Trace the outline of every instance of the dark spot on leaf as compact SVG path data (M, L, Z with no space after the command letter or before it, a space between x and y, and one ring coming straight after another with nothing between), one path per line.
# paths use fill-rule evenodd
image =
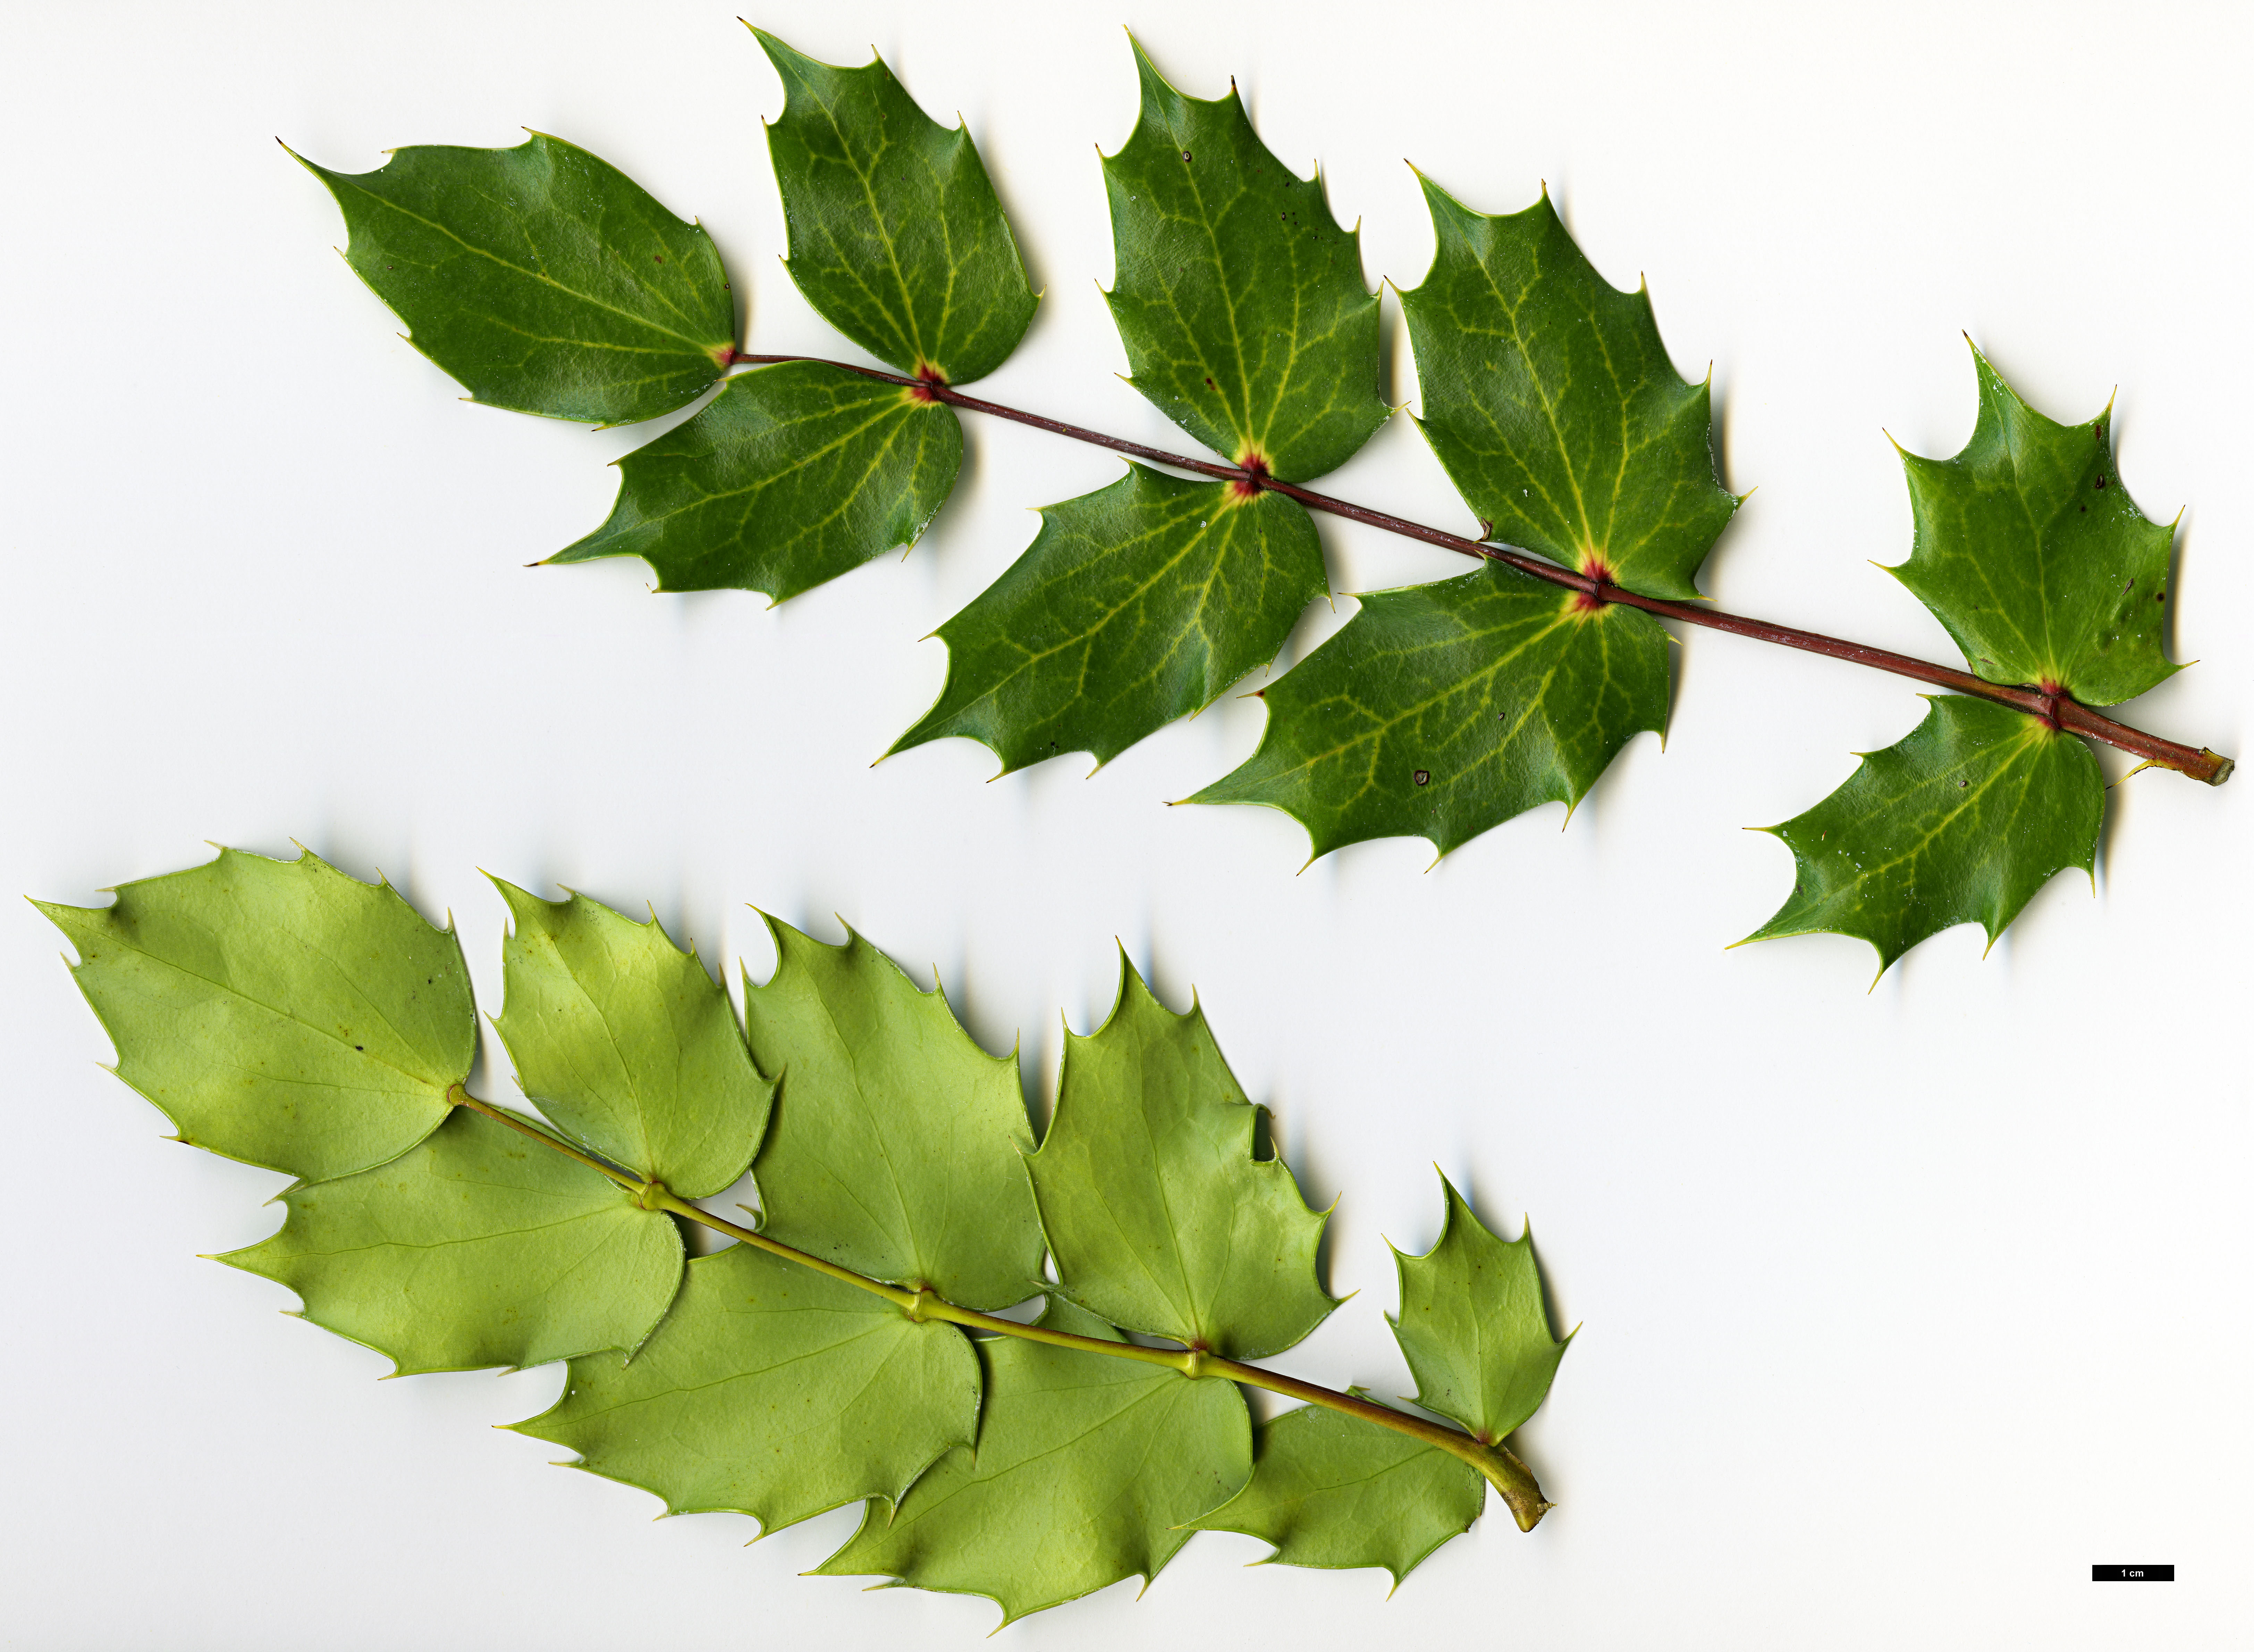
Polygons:
M2107 478L2100 472L2096 479L2096 488L2102 490L2107 486Z
M359 1045L354 1045L355 1051L364 1052L365 1046Z
M1214 382L1210 376L1207 376L1204 381L1209 388L1216 388Z
M1413 777L1415 784L1420 787L1428 784L1431 777L1428 771L1422 769L1414 770Z
M1957 782L1961 789L1969 788L1969 780L1961 777Z
M1189 163L1192 159L1192 151L1186 149L1181 151L1181 158L1186 163Z
M662 256L658 256L654 257L654 262L659 264L662 264L665 261Z

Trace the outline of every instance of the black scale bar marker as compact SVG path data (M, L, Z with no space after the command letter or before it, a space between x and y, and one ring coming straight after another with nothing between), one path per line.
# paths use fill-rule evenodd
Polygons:
M2174 1582L2174 1565L2171 1564L2092 1564L2092 1581Z

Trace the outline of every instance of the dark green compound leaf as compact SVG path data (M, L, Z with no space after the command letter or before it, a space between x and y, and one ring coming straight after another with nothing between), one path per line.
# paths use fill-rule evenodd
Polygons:
M1544 802L1577 804L1623 746L1639 732L1663 732L1669 698L1665 633L1648 614L1615 605L1592 606L1582 596L1491 564L1455 579L1365 595L1350 622L1263 695L1270 718L1259 746L1247 763L1186 801L1200 803L1261 803L1284 810L1308 830L1312 858L1362 839L1403 835L1426 836L1441 853Z
M967 130L942 128L922 112L879 58L856 70L815 62L762 30L753 30L786 88L785 112L766 131L788 229L788 273L813 307L849 338L903 373L961 384L994 371L1012 351L1029 326L1037 302L1005 216Z
M750 1162L766 1124L774 1088L756 1072L728 998L693 954L676 948L653 918L640 924L581 895L552 904L495 878L514 923L504 947L506 1008L494 1025L515 1066L521 1086L554 1124L613 1164L662 1183L682 1199L710 1197L736 1182Z
M1567 1344L1553 1339L1529 1230L1515 1242L1503 1242L1486 1228L1443 1176L1446 1211L1440 1239L1421 1256L1395 1251L1402 1303L1394 1332L1419 1386L1414 1403L1460 1424L1483 1443L1499 1443L1532 1415L1545 1397Z
M1480 1474L1463 1460L1408 1435L1315 1405L1284 1412L1257 1429L1253 1477L1234 1499L1191 1524L1197 1530L1236 1531L1274 1545L1264 1562L1328 1569L1383 1568L1397 1584L1439 1545L1466 1530L1484 1510L1487 1486ZM1355 1388L1356 1397L1374 1397Z
M586 1471L653 1492L672 1513L727 1511L750 1515L768 1532L865 1496L898 1500L932 1461L952 1446L968 1446L978 1432L980 1365L968 1340L949 1324L913 1321L886 1299L743 1243L690 1264L678 1302L630 1363L608 1355L572 1361L564 1395L550 1410L514 1426L517 1432L575 1450Z
M1089 751L1102 765L1170 720L1198 711L1278 653L1306 605L1327 594L1320 543L1306 508L1274 492L1242 493L1232 483L1185 481L1135 465L1113 486L1046 509L1035 542L1001 578L936 633L948 646L948 676L935 705L892 747L896 752L952 735L976 738L997 753L1005 774L1064 752Z
M420 145L395 150L384 167L366 174L341 174L304 161L334 194L350 230L346 261L411 330L410 343L486 404L560 418L615 424L651 418L688 404L718 380L732 358L736 332L733 306L721 259L703 227L679 220L632 180L590 153L536 133L512 150Z
M955 412L916 391L813 361L770 366L731 379L713 402L678 427L618 461L623 475L618 501L602 527L546 560L561 564L629 554L645 558L668 592L731 588L757 590L780 602L899 547L913 547L945 501L960 472L963 438Z
M80 957L74 975L118 1051L118 1075L165 1113L186 1143L313 1181L349 1174L395 1158L428 1135L451 1111L450 1091L467 1076L477 1050L477 1019L456 935L430 925L388 884L365 885L305 852L290 863L226 849L204 866L120 886L110 907L91 909L35 903L68 937Z
M758 1064L780 1082L774 1123L755 1166L766 1235L886 1283L930 1289L956 1304L990 1312L1038 1293L1044 1242L1020 1160L1032 1145L1015 1054L989 1057L962 1028L941 990L921 991L882 952L849 929L845 945L830 947L769 918L779 964L765 986L746 980L746 1021Z
M607 1178L479 1114L461 1110L400 1158L349 1177L290 1188L284 1228L262 1243L215 1258L288 1286L304 1300L304 1318L393 1358L399 1374L536 1364L640 1344L664 1313L682 1276L684 1246L671 1216L640 1209Z
M1230 1073L1198 1006L1179 1016L1158 1003L1122 954L1120 988L1110 1017L1092 1035L1068 1035L1056 1107L1040 1150L1026 1160L1065 1297L1110 1323L1235 1359L1259 1358L1297 1344L1338 1306L1319 1283L1315 1256L1327 1214L1309 1209L1283 1161L1253 1157L1257 1114Z
M2174 528L2144 518L2122 485L2110 446L2110 409L2083 425L2061 426L2028 407L1974 349L1980 407L1972 438L1953 459L1938 460L1902 453L1914 510L1914 536L1910 559L1891 570L1928 606L1961 648L1976 674L1994 682L2062 689L2087 704L2113 704L2149 690L2180 668L2165 657L2166 594Z
M2105 788L2096 761L2084 742L2010 708L1965 696L1936 696L1919 726L1896 745L1868 754L1844 785L1812 809L1770 830L1792 850L1796 861L1795 891L1782 908L1747 941L1824 931L1866 940L1879 954L1880 973L1916 942L1959 923L1979 921L1992 943L2050 877L2070 866L2093 874Z
M1224 100L1189 99L1166 81L1137 45L1142 102L1138 125L1119 152L1103 162L1115 242L1117 278L1108 298L1132 368L1131 384L1201 443L1236 463L1261 466L1284 480L1303 480L1335 468L1358 451L1389 415L1379 388L1379 298L1363 286L1357 236L1332 218L1319 179L1299 180L1259 142L1234 88Z
M1216 1377L1188 1378L1168 1368L1003 1337L978 1343L986 1370L986 1401L976 1449L951 1452L912 1487L894 1511L872 1502L853 1539L816 1570L817 1575L884 1575L916 1588L984 1596L1001 1606L1004 1624L1135 1575L1152 1579L1192 1535L1186 1524L1236 1493L1251 1472L1250 1419L1236 1385ZM1040 1323L1050 1328L1110 1340L1122 1340L1108 1325L1053 1298Z
M1401 296L1418 372L1424 436L1489 538L1508 542L1647 596L1694 599L1696 572L1740 501L1719 485L1711 444L1711 385L1683 381L1664 352L1647 290L1623 293L1605 282L1567 234L1547 196L1516 215L1472 212L1428 179L1423 182L1438 244L1424 284Z

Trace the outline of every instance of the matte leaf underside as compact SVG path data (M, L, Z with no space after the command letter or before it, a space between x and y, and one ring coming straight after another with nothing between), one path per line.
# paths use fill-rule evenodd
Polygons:
M1711 443L1711 386L1687 382L1675 372L1658 332L1648 291L1620 292L1603 279L1566 232L1547 195L1518 214L1488 215L1469 210L1427 178L1422 183L1438 238L1434 261L1424 284L1401 296L1417 363L1424 436L1488 536L1513 543L1646 596L1692 600L1698 569L1739 503L1718 482Z
M952 735L984 743L1011 772L1064 752L1088 751L1102 764L1172 719L1199 711L1278 652L1304 607L1328 592L1319 537L1305 508L1273 492L1244 496L1230 483L1184 481L1130 463L1126 475L1109 487L1046 509L1036 540L1001 579L937 631L948 648L948 677L935 705L893 745L894 752Z
M736 588L760 591L778 603L899 547L914 546L948 496L962 466L963 435L954 410L901 387L811 361L770 366L732 378L714 401L679 427L621 458L620 497L602 527L547 559L564 564L618 555L639 555L656 571L662 592Z
M815 1571L821 1575L886 1575L919 1588L986 1596L1002 1607L1004 1623L1134 1575L1152 1578L1194 1534L1188 1523L1236 1493L1251 1472L1251 1420L1234 1384L1067 1348L997 1337L977 1344L988 1378L976 1452L958 1448L918 1480L893 1511L872 1502L851 1541ZM1122 1339L1102 1321L1052 1297L1041 1325L1110 1341Z
M476 1113L458 1112L424 1141L388 1164L336 1180L298 1186L283 1195L290 1213L283 1230L261 1243L217 1258L294 1290L309 1320L392 1357L398 1373L535 1366L599 1350L639 1347L671 1301L683 1267L683 1243L671 1216L636 1208L612 1180Z
M120 886L107 909L40 905L79 951L76 979L119 1051L118 1074L164 1112L186 1143L316 1182L393 1159L434 1130L451 1110L450 1089L467 1077L477 1047L476 1016L457 938L430 925L388 885L367 886L305 853L291 863L225 849L207 865Z
M777 923L774 978L748 987L748 1035L693 952L580 895L550 903L495 880L510 910L500 1035L550 1124L462 1102L476 1027L458 948L388 887L359 883L306 855L289 864L227 851L208 866L124 886L109 909L46 908L80 949L79 979L118 1045L121 1072L195 1127L190 1139L302 1173L279 1233L221 1260L296 1291L308 1319L389 1355L401 1373L570 1362L564 1396L520 1430L578 1452L579 1467L653 1492L673 1511L737 1510L773 1530L859 1499L870 1503L859 1533L824 1567L992 1597L1011 1618L1164 1566L1203 1516L1246 1493L1212 1522L1264 1533L1290 1563L1406 1569L1477 1512L1477 1477L1444 1451L1368 1424L1290 1419L1270 1431L1256 1480L1249 1413L1235 1383L1201 1370L1005 1338L976 1343L923 1306L1046 1298L1042 1325L1119 1346L1118 1322L1228 1356L1292 1345L1334 1306L1314 1269L1321 1226L1281 1162L1253 1157L1256 1119L1199 1013L1168 1012L1123 962L1119 1003L1096 1033L1070 1040L1049 1138L1032 1157L1015 1060L980 1052L946 1006L857 935L830 948ZM757 1162L766 1231L683 1267L681 1190L727 1183L766 1133ZM1517 1324L1531 1258L1462 1283L1466 1324ZM864 1272L839 1277L763 1249L776 1235ZM1062 1285L1041 1283L1044 1224ZM873 1278L927 1290L905 1305Z
M1068 1035L1056 1108L1040 1150L1026 1160L1065 1297L1110 1323L1233 1358L1257 1358L1298 1343L1337 1306L1318 1282L1315 1256L1326 1216L1308 1209L1284 1164L1252 1155L1257 1114L1228 1070L1198 1007L1178 1016L1158 1003L1123 956L1120 992L1105 1023L1091 1035Z
M789 275L812 306L843 333L901 373L962 383L992 372L1014 348L1030 323L1037 302L1005 216L965 128L943 129L923 113L879 58L860 69L837 68L805 57L768 33L753 31L786 88L786 108L766 133L789 234Z
M1235 90L1216 102L1186 97L1166 82L1137 45L1142 103L1138 125L1118 154L1102 161L1118 267L1109 302L1131 365L1130 383L1198 440L1235 463L1257 462L1283 480L1305 480L1344 464L1388 416L1379 386L1379 298L1363 286L1357 236L1332 218L1319 180L1299 180L1258 140Z
M693 1200L718 1194L737 1181L749 1164L767 1116L773 1088L756 1073L728 997L696 957L676 948L653 918L639 924L579 894L553 904L496 878L514 924L505 947L505 1009L494 1023L526 1093L553 1123L610 1161Z
M682 221L617 169L563 141L536 133L512 150L422 145L395 150L383 168L355 176L304 163L330 187L351 231L346 261L411 330L410 343L487 405L612 425L649 418L686 405L718 381L732 358L736 332L732 299L718 255L701 225Z
M1436 1446L1337 1411L1308 1405L1284 1413L1258 1429L1253 1476L1236 1497L1193 1523L1199 1530L1236 1531L1261 1538L1274 1546L1265 1562L1327 1569L1382 1567L1398 1583L1444 1542L1468 1529L1483 1510L1488 1486L1475 1468Z
M769 918L779 963L767 984L745 984L749 1037L759 1065L780 1082L774 1120L754 1168L763 1205L763 1233L861 1273L911 1288L928 1288L960 1305L990 1312L1023 1301L1040 1291L1043 1241L1021 1160L1032 1146L1015 1054L988 1056L959 1025L941 990L922 991L881 951L851 931L844 947L828 946Z
M1422 835L1445 854L1480 833L1544 802L1576 804L1625 744L1639 732L1663 732L1669 700L1665 633L1649 615L1618 606L1590 606L1580 596L1492 564L1449 581L1367 594L1348 624L1262 695L1269 721L1252 758L1187 801L1265 804L1285 810L1308 830L1312 857L1366 838Z
M941 1453L977 1437L982 1382L970 1343L951 1325L913 1322L883 1298L741 1243L690 1264L673 1311L630 1363L608 1356L572 1361L564 1392L552 1409L516 1426L517 1431L577 1451L585 1470L654 1493L672 1513L730 1511L752 1516L768 1532L860 1498L898 1499Z
M1546 1395L1566 1345L1552 1337L1530 1232L1507 1242L1485 1228L1444 1176L1446 1214L1440 1239L1422 1256L1396 1252L1401 1305L1393 1330L1418 1384L1416 1404L1455 1421L1482 1441L1501 1440L1531 1416Z
M1883 970L1920 941L1959 923L1978 921L1992 942L2049 878L2070 865L2093 874L2105 788L2096 760L2083 742L2009 708L1964 696L1936 696L1919 726L1895 746L1868 754L1846 782L1814 808L1770 830L1793 850L1795 888L1786 904L1749 941L1822 931L1856 936L1873 945Z

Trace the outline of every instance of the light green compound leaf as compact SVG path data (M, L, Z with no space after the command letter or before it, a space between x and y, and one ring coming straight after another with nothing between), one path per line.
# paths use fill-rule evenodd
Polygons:
M1248 1102L1227 1066L1198 1005L1179 1016L1158 1003L1122 954L1120 987L1110 1016L1092 1035L1068 1034L1056 1107L1040 1150L1026 1160L1065 1297L1110 1323L1235 1359L1261 1358L1304 1339L1337 1305L1318 1282L1315 1255L1327 1215L1309 1209L1283 1161L1253 1157L1258 1109Z
M290 863L226 849L204 866L120 886L113 906L97 910L37 903L80 954L74 975L118 1051L118 1075L166 1114L185 1142L315 1182L366 1169L402 1154L447 1117L450 1089L466 1077L477 1051L476 1016L457 937L426 922L390 886L361 884L306 851Z
M1493 564L1455 579L1364 595L1354 619L1262 696L1270 720L1252 758L1187 801L1200 803L1260 803L1284 810L1308 830L1312 858L1356 841L1390 836L1424 836L1444 854L1493 826L1548 801L1576 805L1625 744L1639 732L1663 732L1668 706L1667 637L1650 615L1614 604L1592 609L1583 597Z
M2096 760L2083 742L2009 708L1966 696L1936 696L1919 725L1896 745L1870 754L1840 788L1810 811L1769 830L1786 843L1796 857L1796 887L1784 906L1749 941L1824 931L1855 936L1874 946L1883 970L1918 942L1961 922L1981 922L1992 943L2043 884L2068 866L2093 874L2105 788Z
M1942 622L1978 676L1994 682L2060 687L2086 704L2112 704L2145 692L2180 668L2165 657L2166 590L2174 528L2144 518L2121 484L2110 444L2110 409L2085 424L2064 427L2028 407L1974 349L1980 407L1972 438L1953 459L1938 460L1902 453L1915 524L1912 556L1892 570Z
M1135 465L1113 486L1046 509L1035 542L1001 578L936 633L948 646L948 676L936 704L892 746L896 752L952 735L976 738L997 753L1005 774L1064 752L1088 751L1102 764L1172 719L1198 711L1278 653L1306 605L1327 594L1320 543L1305 508L1271 491L1243 497L1230 483L1184 481Z
M670 1215L637 1209L617 1185L593 1171L479 1114L460 1111L400 1158L349 1177L289 1190L284 1228L262 1243L215 1258L284 1284L303 1298L304 1319L393 1358L399 1374L536 1365L608 1348L630 1349L641 1343L670 1303L683 1269L683 1242Z
M1025 333L1037 304L1021 256L988 176L964 127L945 129L924 115L879 58L858 69L838 68L808 59L767 32L753 30L786 88L785 112L766 131L788 230L788 272L812 306L848 337L901 372L963 384L1000 367Z
M977 1344L987 1370L986 1402L976 1451L953 1451L911 1488L894 1512L872 1502L852 1540L816 1571L817 1575L884 1575L916 1588L984 1596L1001 1606L1004 1623L1136 1575L1151 1579L1194 1534L1185 1525L1235 1494L1251 1472L1250 1422L1236 1386L1220 1378L1188 1378L1168 1368L1001 1337ZM1054 1329L1118 1340L1109 1326L1053 1298L1040 1323Z
M618 461L623 476L617 504L601 528L547 559L561 564L626 554L642 556L657 573L662 592L738 588L761 591L778 603L892 550L914 544L948 497L961 466L962 430L953 410L912 390L812 361L766 367L731 379L715 401L677 428Z
M1261 466L1283 480L1304 480L1337 467L1356 452L1389 415L1379 386L1379 298L1363 285L1357 236L1332 218L1320 179L1299 180L1259 142L1235 91L1214 102L1186 97L1167 83L1136 45L1142 106L1138 124L1119 153L1102 161L1113 227L1117 278L1108 299L1131 365L1131 384L1193 436L1234 463Z
M505 1010L494 1023L525 1092L556 1127L621 1167L663 1183L678 1197L693 1200L720 1193L741 1177L760 1142L774 1088L755 1071L728 997L694 956L674 946L654 918L640 924L581 895L552 904L495 878L514 923L504 948Z
M1439 1241L1423 1256L1395 1252L1402 1305L1394 1332L1419 1386L1415 1404L1459 1423L1484 1444L1499 1443L1524 1422L1543 1404L1565 1348L1551 1333L1530 1231L1515 1242L1503 1242L1485 1228L1443 1176L1446 1213Z
M1515 215L1474 213L1428 179L1422 181L1438 244L1425 282L1401 296L1420 382L1423 433L1488 537L1511 542L1646 596L1695 599L1695 574L1740 501L1719 485L1711 441L1711 385L1688 383L1674 369L1659 335L1647 289L1623 293L1600 276L1569 235L1547 196Z
M606 1355L572 1361L564 1393L551 1410L514 1426L517 1432L577 1451L586 1471L652 1492L674 1513L727 1511L750 1515L768 1532L861 1497L900 1498L928 1465L953 1446L968 1446L978 1430L981 1376L969 1340L945 1322L914 1322L885 1298L741 1243L692 1263L674 1308L630 1363Z
M886 1283L928 1288L957 1305L990 1312L1039 1293L1043 1240L1020 1159L1032 1144L1015 1054L989 1057L958 1024L942 990L920 991L888 958L850 928L844 946L827 946L770 917L779 964L766 985L745 981L750 1046L761 1069L779 1082L774 1122L755 1167L766 1235Z
M346 261L411 330L410 343L485 404L608 426L650 418L686 405L718 381L732 359L736 326L728 283L718 254L701 225L680 220L634 182L596 157L556 138L536 134L511 150L421 145L395 150L383 168L364 174L341 174L304 161L336 197L350 233Z
M1484 1510L1487 1482L1468 1463L1412 1437L1322 1407L1306 1406L1283 1414L1257 1430L1253 1477L1236 1498L1192 1524L1198 1530L1237 1531L1260 1538L1275 1547L1265 1561L1320 1569L1383 1568L1397 1584L1439 1545L1466 1530Z

